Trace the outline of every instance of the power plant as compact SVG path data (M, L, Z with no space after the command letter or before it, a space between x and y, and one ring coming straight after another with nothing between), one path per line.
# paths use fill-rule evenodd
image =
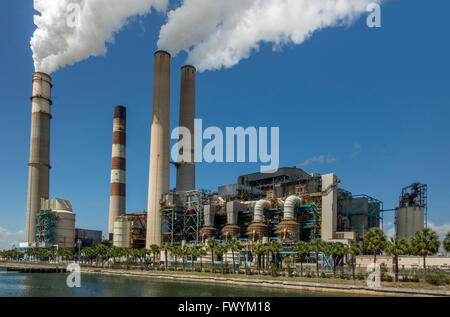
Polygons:
M154 56L154 72L148 198L147 211L126 214L126 145L127 109L123 106L115 106L114 111L108 237L105 243L124 248L144 248L165 243L177 245L204 242L212 238L223 240L234 238L251 243L278 240L288 249L297 241L310 241L319 237L324 241L348 244L352 241L362 241L370 228L383 226L383 202L368 195L355 195L339 186L340 180L337 175L310 173L296 167L285 167L271 173L256 173L239 176L234 184L219 186L216 192L197 190L195 172L196 68L188 65L181 67L181 76L178 157L174 163L170 159L170 87L171 55L164 51L157 51ZM75 216L69 201L60 199L49 199L50 135L51 77L42 73L34 73L33 78L32 118L27 215L27 242L48 245L57 245L73 249L80 239L98 240L98 232L75 228ZM396 213L396 234L407 239L426 225L426 185L416 183L403 190ZM176 187L170 190L170 163L177 167Z

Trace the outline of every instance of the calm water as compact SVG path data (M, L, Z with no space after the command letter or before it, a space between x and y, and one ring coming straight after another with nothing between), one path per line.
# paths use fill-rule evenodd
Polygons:
M66 286L66 280L67 274L32 274L0 271L0 297L27 297L31 296L42 297L124 297L164 297L168 296L179 297L205 297L209 296L218 297L278 297L321 296L343 296L338 294L315 292L308 292L297 290L287 290L267 288L238 286L216 285L204 283L199 283L168 281L148 278L83 274L81 278L81 288L71 289Z

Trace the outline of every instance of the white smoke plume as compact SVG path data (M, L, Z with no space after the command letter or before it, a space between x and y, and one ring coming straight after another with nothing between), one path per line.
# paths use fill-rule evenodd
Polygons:
M174 56L183 50L189 53L188 63L197 67L199 71L212 70L232 67L258 50L261 43L265 42L272 43L274 50L278 50L285 45L292 44L301 44L315 32L327 27L349 25L361 16L371 3L380 3L384 0L183 0L180 7L169 12L167 24L162 27L158 44L159 49L166 50Z
M153 9L162 12L166 12L169 0L34 0L34 8L41 14L34 17L34 22L37 27L30 42L36 71L44 72L49 74L61 67L73 64L93 56L105 55L107 51L106 42L113 43L115 34L128 23L130 17L147 15Z

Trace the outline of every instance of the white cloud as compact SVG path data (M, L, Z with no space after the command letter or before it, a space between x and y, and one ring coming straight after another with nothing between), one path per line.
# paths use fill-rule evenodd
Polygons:
M312 158L306 160L302 163L298 164L297 167L305 167L315 163L322 164L330 164L336 162L336 158L330 155L327 156L323 155L319 155L321 156L316 156Z
M25 233L23 230L15 231L17 232L10 231L4 228L0 227L0 250L10 249L14 246L18 246L19 242L23 242L25 239Z

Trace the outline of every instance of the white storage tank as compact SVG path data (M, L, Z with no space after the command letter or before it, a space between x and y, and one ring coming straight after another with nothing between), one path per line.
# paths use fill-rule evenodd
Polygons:
M126 248L131 248L131 230L132 222L125 217L118 216L114 222L113 237L113 246L117 247Z
M70 202L66 200L56 198L54 199L41 199L41 212L53 213L56 217L56 221L53 228L49 228L49 230L52 230L53 241L46 243L56 245L59 247L63 247L68 249L73 250L75 246L75 215L72 210L72 206Z
M55 229L55 241L58 246L73 250L75 246L75 215L72 211L60 210L55 210L54 212L57 217L57 221Z

